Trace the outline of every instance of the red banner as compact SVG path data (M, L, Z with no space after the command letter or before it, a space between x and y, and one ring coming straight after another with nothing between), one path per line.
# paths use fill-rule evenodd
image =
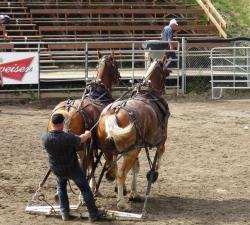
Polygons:
M32 71L33 67L30 67L30 65L34 57L30 57L28 58L19 60L6 63L2 64L0 64L0 73L2 73L2 76L5 77L16 80L21 81L26 73Z

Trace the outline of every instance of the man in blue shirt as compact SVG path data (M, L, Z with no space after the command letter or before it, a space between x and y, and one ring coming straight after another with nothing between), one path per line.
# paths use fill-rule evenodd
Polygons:
M85 171L79 165L76 152L79 150L81 144L87 141L91 136L91 132L87 131L79 136L71 133L67 133L63 131L64 125L64 117L61 113L56 113L51 117L52 125L53 129L45 134L42 138L43 144L48 154L49 164L50 168L56 176L57 182L57 188L60 204L60 209L63 220L70 220L70 214L69 202L67 192L67 180L70 179L74 181L77 186L80 190L84 198L90 216L89 217L90 221L94 221L100 218L102 212L97 209L93 195L87 180Z
M177 28L178 24L176 20L177 19L172 19L171 21L170 19L169 25L165 26L161 34L163 42L164 41L168 41L168 50L172 50L170 52L166 52L167 57L168 61L166 65L168 67L170 67L170 64L172 64L174 59L176 59L176 55L174 51L173 53L174 47L174 46L172 42L173 40L174 34Z

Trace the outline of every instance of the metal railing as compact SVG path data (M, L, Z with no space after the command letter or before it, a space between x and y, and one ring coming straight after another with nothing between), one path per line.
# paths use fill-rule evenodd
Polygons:
M146 71L147 65L146 57L149 53L154 57L158 58L164 55L168 50L162 50L162 47L153 48L141 45L151 43L163 45L167 45L164 41L158 41L134 42L126 42L122 41L118 42L42 42L5 43L7 45L14 45L13 51L17 46L28 45L33 45L33 51L38 51L40 55L40 82L38 85L39 92L62 91L80 91L85 82L95 78L96 74L96 67L98 60L96 54L98 48L102 54L109 54L114 50L116 59L123 82L120 86L115 86L113 90L123 90L129 88L142 79ZM246 52L244 62L248 65L243 72L243 65L239 66L238 61L243 59L242 51L249 42L250 38L214 39L200 39L196 38L190 39L183 38L182 43L174 42L177 48L173 51L176 53L175 66L172 70L173 72L167 80L167 84L166 89L176 90L176 94L193 91L199 94L212 88L212 92L221 91L224 89L248 89L249 83L242 80L233 78L229 71L229 66L233 68L231 73L234 73L236 78L243 75L248 76L247 80L249 80L249 52ZM0 93L7 92L12 92L33 91L28 87L25 89L16 87L12 89L8 87L0 90ZM73 85L64 85L71 82L80 80L81 86L77 85L79 83L70 83ZM48 83L55 83L64 82L63 85L54 86ZM233 52L225 54L225 48L229 48ZM219 60L224 60L223 65L217 64ZM222 76L222 71L226 71L229 73ZM218 70L220 70L220 76L217 76ZM223 79L225 82L216 82ZM230 58L225 59L231 54ZM241 86L244 88L237 88ZM226 63L232 62L227 65ZM235 80L234 82L229 80Z
M211 50L211 81L212 95L212 99L217 99L222 97L222 93L224 89L234 89L232 90L241 89L250 89L250 47L216 47ZM215 54L216 51L220 51L221 55ZM218 97L214 92L219 91Z
M40 71L38 89L38 96L40 96L40 91L75 90L75 88L59 88L41 89L41 83L67 81L86 81L94 79L96 75L96 66L98 61L97 54L97 49L103 54L109 54L114 50L116 61L117 61L122 80L130 81L126 84L132 86L139 80L141 80L146 72L147 66L147 61L146 56L150 53L152 57L162 57L166 52L170 52L170 50L160 50L144 47L141 46L146 42L138 41L129 41L127 42L121 41L111 42L35 42L12 42L11 44L15 46L13 50L21 46L28 45L32 46L33 51L37 51L39 54L39 62ZM176 66L172 75L167 79L171 80L171 85L168 85L167 88L175 88L178 95L180 87L179 82L180 76L179 69L180 65L179 61L180 57L180 47L178 42L174 41L177 50L171 50L177 55L176 62ZM154 41L157 43L168 46L168 43L163 41ZM0 90L0 92L6 92L17 91L13 89L6 90ZM23 91L21 88L18 92ZM72 50L75 46L76 50ZM115 87L118 89L122 87Z

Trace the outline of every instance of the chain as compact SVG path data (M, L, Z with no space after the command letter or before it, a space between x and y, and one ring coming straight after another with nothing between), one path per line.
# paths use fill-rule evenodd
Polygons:
M38 197L38 200L44 202L49 206L50 206L53 213L56 214L56 212L54 208L46 199L44 194L40 194Z

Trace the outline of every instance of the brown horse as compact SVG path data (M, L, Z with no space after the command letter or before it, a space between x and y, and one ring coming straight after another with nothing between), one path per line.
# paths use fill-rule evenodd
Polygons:
M89 85L87 85L84 93L81 99L64 101L59 103L53 110L51 116L55 113L62 113L65 118L65 130L73 133L78 135L84 133L85 130L89 130L95 125L99 118L101 111L110 103L114 101L110 93L113 84L118 82L120 76L116 62L114 56L114 52L111 53L110 56L104 55L103 57L98 50L97 56L99 60L97 67L97 73L96 80L92 81ZM90 148L90 141L81 148L79 152L80 163L83 168L92 168L94 161L94 156L95 152L92 152ZM51 119L49 119L48 126L48 130L51 130ZM95 130L93 130L92 141L95 137ZM91 144L95 144L93 140Z
M150 58L150 65L146 73L146 77L141 84L137 86L132 95L128 100L119 101L112 103L105 108L101 115L97 129L97 137L98 147L103 151L109 167L107 177L113 177L116 179L118 194L118 199L117 208L126 210L128 206L125 201L124 196L124 190L126 177L131 168L133 176L130 195L131 200L135 199L138 197L136 185L136 178L139 171L139 165L138 156L142 148L149 149L147 148L157 147L157 151L155 163L155 170L152 179L156 180L160 163L160 161L165 149L165 142L167 138L167 129L169 113L168 105L162 95L165 85L165 79L169 74L169 70L164 68L165 62L165 56L163 59L154 61ZM123 162L118 161L114 160L121 153L123 157ZM149 172L148 177L151 176Z

